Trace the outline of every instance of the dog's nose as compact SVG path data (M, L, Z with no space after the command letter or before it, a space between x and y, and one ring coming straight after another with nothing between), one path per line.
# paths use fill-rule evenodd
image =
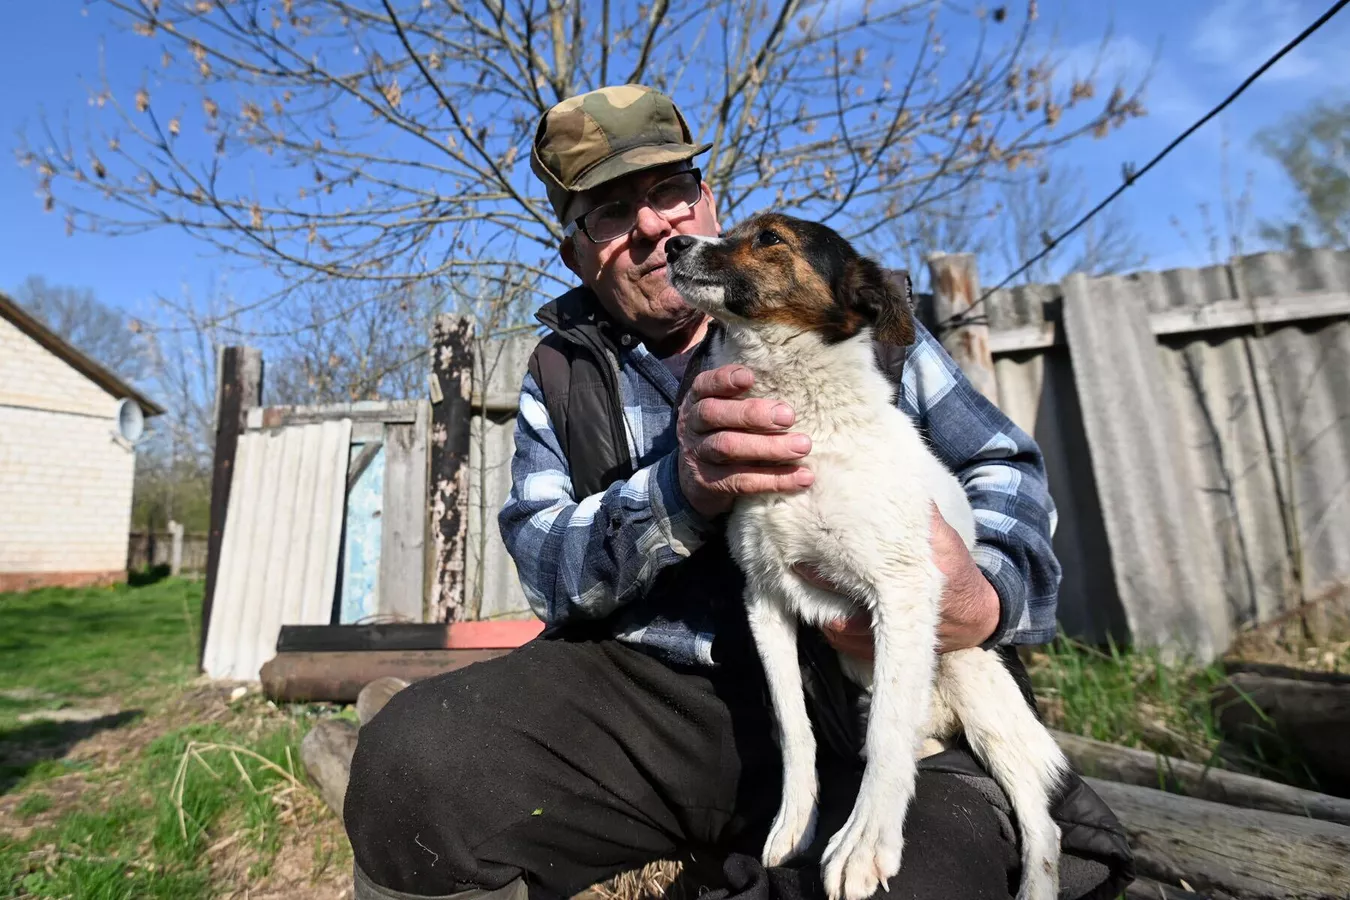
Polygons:
M665 247L666 258L668 263L673 262L681 255L689 250L695 245L695 238L685 235L677 235L667 240Z

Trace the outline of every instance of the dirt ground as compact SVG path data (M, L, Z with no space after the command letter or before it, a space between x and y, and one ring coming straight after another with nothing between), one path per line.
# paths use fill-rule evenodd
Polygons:
M51 801L40 813L21 814L25 791L0 795L0 833L20 841L88 802L83 796L97 782L99 791L112 792L124 785L134 763L154 740L176 729L205 723L251 719L260 730L269 718L286 716L254 692L235 702L230 702L235 685L199 681L155 711L126 726L95 731L74 741L62 760L79 769L41 782L41 790ZM213 882L221 898L257 900L336 900L350 896L350 852L341 823L311 789L291 790L283 799L287 808L281 813L281 843L261 877L256 872L262 857L242 840L243 830L219 835L206 851ZM52 847L37 853L55 853ZM148 806L153 797L142 798Z

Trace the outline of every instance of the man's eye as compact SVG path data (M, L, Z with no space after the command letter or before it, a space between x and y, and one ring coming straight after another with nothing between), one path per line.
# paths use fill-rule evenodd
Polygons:
M612 223L621 223L629 216L629 205L625 202L614 202L601 206L590 213L590 222L596 225L600 225Z
M783 243L782 238L772 230L767 229L760 232L757 236L755 242L758 247L765 247Z

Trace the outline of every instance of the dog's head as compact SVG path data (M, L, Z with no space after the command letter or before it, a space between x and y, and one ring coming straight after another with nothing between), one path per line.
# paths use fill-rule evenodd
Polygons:
M847 241L827 226L778 214L758 214L717 239L679 235L668 240L665 249L670 282L690 304L730 326L757 329L775 326L793 333L814 332L831 345L854 337L869 327L876 340L903 346L913 342L915 334L909 302L907 277L903 286L894 285L876 262L857 253Z

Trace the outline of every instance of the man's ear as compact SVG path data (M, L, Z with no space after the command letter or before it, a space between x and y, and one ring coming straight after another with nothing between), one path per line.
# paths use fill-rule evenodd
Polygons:
M578 261L576 258L576 248L573 239L569 237L564 239L559 248L559 256L564 265L578 277L582 277Z
M702 182L701 189L710 211L717 234L720 235L722 230L718 217L715 198L711 188L706 182Z
M911 288L908 273L900 271L894 283L876 262L866 257L860 257L847 263L840 284L840 300L846 308L872 326L875 340L897 346L908 346L914 342L915 332L911 308Z

